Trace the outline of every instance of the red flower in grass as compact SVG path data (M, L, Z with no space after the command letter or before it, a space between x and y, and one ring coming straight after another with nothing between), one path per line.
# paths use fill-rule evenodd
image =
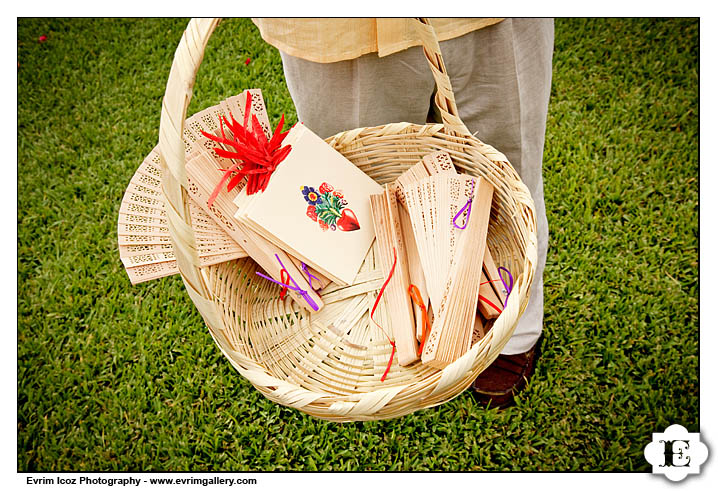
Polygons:
M249 65L251 61L251 58L248 57L245 61L245 66Z
M46 35L42 35L38 38L38 42L41 43L45 42L47 40L47 36Z

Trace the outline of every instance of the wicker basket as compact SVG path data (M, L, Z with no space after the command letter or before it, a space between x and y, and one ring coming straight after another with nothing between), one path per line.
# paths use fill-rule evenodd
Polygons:
M162 108L159 140L163 173L163 188L172 244L187 292L201 314L215 342L236 370L271 400L323 419L337 421L372 420L393 418L446 402L461 393L498 355L509 339L528 302L528 294L536 265L536 225L533 201L529 192L503 154L471 135L460 119L433 28L426 19L417 19L416 25L437 84L436 102L441 111L443 124L422 125L398 123L343 132L325 140L380 184L392 181L424 155L440 149L447 151L460 171L487 178L495 188L489 232L488 246L497 264L511 270L516 281L505 308L487 335L460 358L441 371L416 363L404 368L394 363L385 381L381 381L391 350L390 342L368 319L368 312L351 330L351 340L324 323L312 321L312 316L291 301L278 301L278 287L254 275L258 267L249 257L201 269L190 217L182 131L196 75L209 37L219 22L215 19L191 19L174 56ZM338 295L325 299L325 309L338 314L349 308L370 308L378 288L359 290L359 295Z

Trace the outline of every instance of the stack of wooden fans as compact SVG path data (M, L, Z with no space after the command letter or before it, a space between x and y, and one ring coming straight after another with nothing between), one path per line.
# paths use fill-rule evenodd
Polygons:
M192 226L196 234L202 267L244 257L248 255L233 235L236 228L232 221L232 199L227 196L222 196L211 210L207 205L207 200L217 182L209 182L201 177L206 171L215 176L219 174L216 170L228 165L227 159L217 156L213 149L218 145L202 135L202 131L218 133L220 117L243 117L244 109L242 102L246 100L246 92L223 101L220 105L198 112L186 121L184 134L187 172L200 180L191 186L193 198L190 202L192 217ZM131 180L122 201L118 222L118 240L120 256L131 282L135 284L179 273L171 246L164 201L162 197L160 159L156 146L142 163ZM258 118L266 134L270 131L261 91L252 88L252 111ZM240 187L232 195L238 194Z
M493 193L493 188L487 180L457 173L448 153L442 151L426 155L422 160L404 172L394 183L385 185L385 193L371 197L371 201L381 266L385 276L394 275L385 287L400 365L407 365L419 359L430 366L443 368L464 354L474 342L483 337L501 312L508 292L486 245L486 241Z

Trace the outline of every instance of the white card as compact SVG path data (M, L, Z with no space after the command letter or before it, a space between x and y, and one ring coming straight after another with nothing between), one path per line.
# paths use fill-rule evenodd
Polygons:
M352 283L375 237L369 195L383 192L383 188L301 123L289 132L283 143L293 148L272 175L265 191L248 196L245 189L235 199L239 211L234 215L268 240L340 284Z

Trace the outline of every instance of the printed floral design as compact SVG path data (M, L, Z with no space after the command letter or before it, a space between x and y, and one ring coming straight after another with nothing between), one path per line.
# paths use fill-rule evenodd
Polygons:
M302 189L302 193L306 201L311 205L316 205L322 203L322 199L317 191L313 187L303 186Z
M321 230L325 231L329 230L334 231L338 229L342 231L351 231L360 229L359 223L353 211L346 207L348 203L341 190L335 190L333 186L325 182L320 185L318 192L314 187L308 186L301 186L300 189L305 200L308 204L306 214L311 220L317 222Z
M313 205L309 205L307 208L307 216L313 220L313 221L317 221L318 217L317 213L316 212L316 207Z

